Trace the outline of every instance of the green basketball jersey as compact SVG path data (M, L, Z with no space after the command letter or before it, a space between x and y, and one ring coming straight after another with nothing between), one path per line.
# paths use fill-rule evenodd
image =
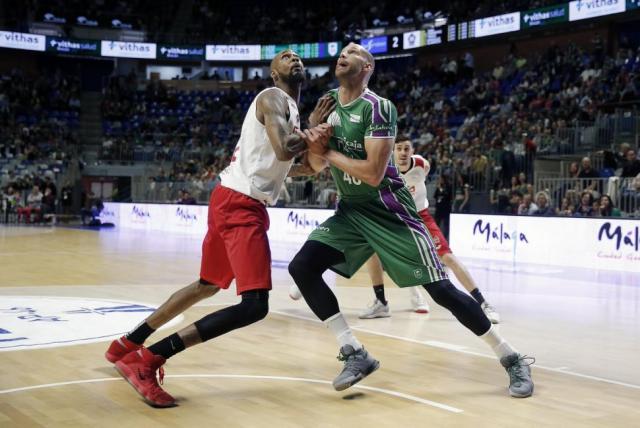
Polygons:
M341 105L338 99L338 89L333 89L329 93L336 101L336 107L329 117L327 122L333 126L333 133L329 145L331 149L338 151L350 158L363 160L367 158L364 141L370 139L395 138L397 131L397 111L392 102L377 95L368 89L357 99L345 105ZM330 169L338 190L341 199L365 200L378 197L378 190L392 185L402 187L403 181L398 170L394 164L391 156L384 179L378 187L373 187L331 165Z

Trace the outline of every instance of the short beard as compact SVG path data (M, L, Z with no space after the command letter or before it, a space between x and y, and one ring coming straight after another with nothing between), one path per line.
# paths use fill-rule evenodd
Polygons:
M287 76L281 76L281 79L286 83L290 85L292 85L301 84L305 82L306 78L306 76L304 72L299 72L301 73L293 73Z

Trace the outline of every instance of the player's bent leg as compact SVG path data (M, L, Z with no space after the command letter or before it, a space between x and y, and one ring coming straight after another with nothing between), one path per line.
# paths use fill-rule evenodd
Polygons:
M233 330L247 326L265 318L269 310L268 300L269 296L268 290L255 290L242 293L242 299L240 303L223 309L208 315L194 323L202 342L206 341L224 334Z
M449 268L464 287L481 306L485 314L493 324L498 324L500 321L500 316L492 305L486 301L466 267L456 256L449 252L441 256L442 262Z
M477 302L468 295L455 288L448 279L433 283L424 285L424 287L436 303L448 309L461 323L475 334L479 336L487 332L492 325Z
M175 400L161 388L156 377L157 371L161 382L164 375L162 367L166 360L185 349L236 329L247 326L264 318L268 312L268 290L253 290L242 293L242 302L208 315L192 324L152 345L147 349L143 348L128 354L116 363L116 368L119 372L149 404L159 407L167 407L175 405Z
M129 333L112 342L105 354L105 358L111 363L115 363L127 354L133 351L140 349L145 340L160 327L198 302L204 299L212 296L218 292L219 288L201 279L196 281L172 294L170 298L157 309L144 321L137 326Z
M464 325L488 344L492 349L509 375L510 380L509 391L512 397L524 398L530 396L533 392L534 385L531 376L530 364L535 360L529 357L523 356L515 351L507 341L503 339L497 330L486 317L480 305L472 298L454 287L448 280L428 284L424 286L436 303L446 308Z
M339 251L321 242L312 240L307 240L303 246L290 263L288 268L289 272L305 300L316 316L323 322L340 311L336 297L329 287L322 278L323 273L331 266L344 260L343 254Z
M346 389L360 381L379 368L379 362L367 352L353 334L340 310L336 297L327 284L323 280L322 275L329 267L344 261L344 255L339 251L319 241L308 240L289 265L289 271L310 308L314 313L334 334L340 346L340 353L338 357L344 364L343 370L333 381L334 388L339 391Z
M201 279L177 291L148 318L147 322L152 329L157 329L178 315L197 303L216 294L220 288Z

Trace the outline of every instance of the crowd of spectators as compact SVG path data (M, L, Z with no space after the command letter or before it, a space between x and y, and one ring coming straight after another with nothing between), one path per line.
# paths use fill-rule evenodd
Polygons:
M31 77L16 69L10 73L0 77L0 160L12 159L34 161L43 159L60 160L65 159L66 150L77 143L74 131L79 123L80 100L79 83L77 78L66 76L59 72Z
M558 141L558 131L577 121L593 122L596 117L598 104L640 98L640 51L627 50L618 52L615 58L602 55L601 45L596 44L591 52L572 46L563 49L553 46L536 58L526 59L516 53L511 54L489 73L474 73L474 78L466 79L454 71L471 66L472 62L461 57L458 61L444 59L441 65L416 70L408 76L385 74L378 76L376 88L380 94L393 99L398 107L399 126L412 136L419 146L417 151L432 159L438 171L462 170L468 178L485 178L484 184L497 177L502 184L508 184L512 176L524 171L531 180L533 161L536 154L555 153L571 153L573 149L566 141ZM458 63L456 67L448 66L450 62Z
M143 91L137 91L135 75L113 77L104 91L102 107L104 133L102 159L152 160L156 161L171 160L179 160L185 152L193 151L202 152L209 152L219 158L224 158L235 144L244 113L254 94L242 93L234 89L224 92L193 92L189 93L166 87L159 81L148 81Z
M44 73L36 77L29 76L17 69L0 77L0 200L3 214L17 214L17 221L26 222L43 220L57 208L57 203L61 204L60 208L68 205L59 198L55 184L56 175L62 172L69 158L69 154L78 143L74 132L79 124L80 92L78 79L60 72Z
M600 41L595 39L591 49L551 46L533 58L526 58L513 51L490 71L482 73L475 70L473 56L468 54L402 73L380 70L370 85L376 92L394 101L397 107L399 128L416 142L417 152L430 160L432 174L449 176L454 211L470 210L469 191L509 190L515 175L520 182L531 183L535 156L543 154L571 154L575 148L563 139L560 131L576 123L594 123L600 104L640 99L640 50L621 49L612 56L605 55ZM207 153L217 160L216 173L225 165L237 139L243 115L256 92L242 93L233 89L226 92L181 92L163 86L161 82L149 81L144 91L136 91L135 76L114 78L104 92L103 115L106 120L105 153L127 154L140 145L150 149L154 160L182 160L185 153ZM616 168L624 178L637 175L638 161L630 161L627 166L611 165L636 156L628 146L623 153L605 153L605 169L597 171L586 163L579 171L580 178L610 176ZM318 97L335 83L329 75L308 81L301 100L302 117L309 113ZM522 200L527 193L534 206L538 199L533 189L520 190ZM174 178L187 181L195 178L178 170ZM554 204L559 206L562 198L552 194Z
M28 175L23 177L16 178L0 188L0 212L3 216L2 221L7 223L9 215L15 215L15 221L19 223L28 223L48 221L49 216L59 211L69 211L71 207L71 196L72 190L69 185L65 185L59 193L54 180L50 175L46 175L42 178L36 176Z
M548 187L535 190L533 185L526 182L524 174L512 177L512 185L490 190L491 209L494 214L548 216L605 217L620 217L624 211L629 215L640 215L640 171L638 162L635 158L635 152L629 148L629 144L623 143L621 149L627 157L620 153L616 153L621 159L613 176L604 176L593 168L590 157L585 157L579 162L571 162L566 178L557 180L549 180ZM632 169L635 175L628 174ZM615 200L619 201L619 206L616 206Z

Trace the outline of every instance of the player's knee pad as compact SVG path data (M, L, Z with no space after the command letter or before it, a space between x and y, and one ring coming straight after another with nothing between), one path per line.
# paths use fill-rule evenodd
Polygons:
M471 297L454 287L448 279L423 286L437 304L447 309L465 326L477 335L483 334L490 328L491 324L482 310L479 304Z
M296 255L289 265L289 272L300 289L310 282L310 280L322 275L329 267L341 261L345 261L342 253L327 245L318 241L308 240Z
M433 283L424 285L426 290L437 304L451 310L459 298L458 294L459 290L456 289L449 280L444 280Z
M203 342L226 333L230 331L250 325L266 317L269 309L268 302L268 290L256 290L246 292L242 294L242 301L239 303L208 315L194 323Z
M303 280L305 274L304 263L303 259L299 257L300 253L298 253L288 265L288 270L291 276L297 284Z
M269 309L268 300L269 295L267 290L259 290L255 291L250 291L242 294L242 300L238 305L240 310L244 312L247 320L250 321L249 324L264 319L268 313Z

